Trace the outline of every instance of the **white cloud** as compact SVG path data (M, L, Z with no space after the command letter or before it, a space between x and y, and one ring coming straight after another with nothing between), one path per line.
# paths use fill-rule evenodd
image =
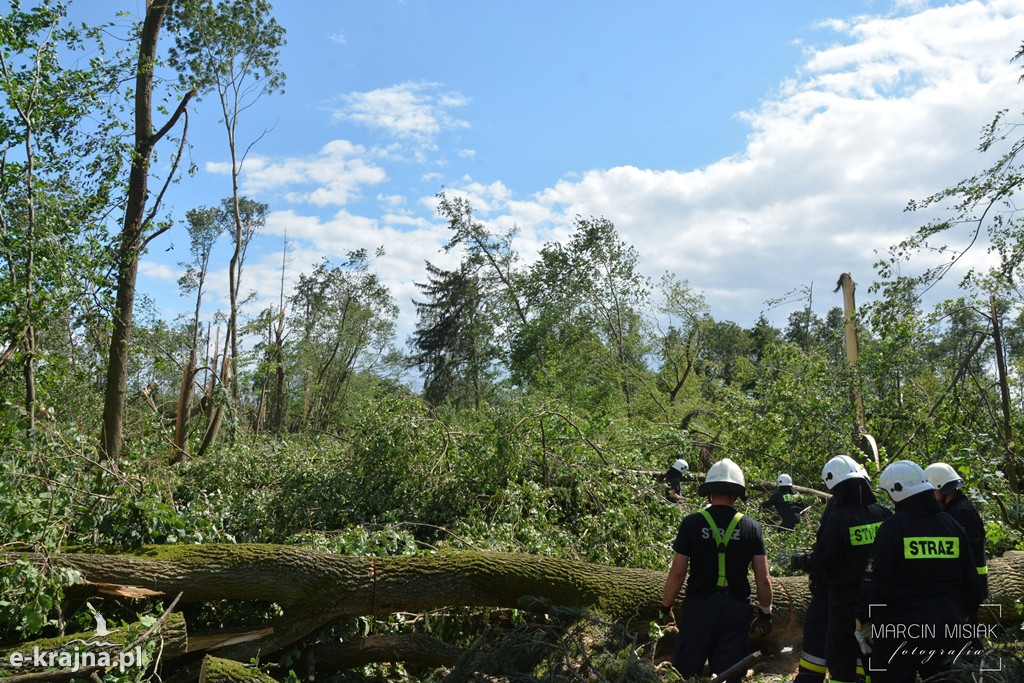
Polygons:
M387 206L396 207L404 205L407 203L407 199L404 195L394 194L390 195L378 194L377 197L378 201L383 205Z
M975 149L979 130L998 109L1024 107L1024 91L1017 83L1019 67L1008 63L1024 33L1024 2L999 0L934 9L907 18L871 18L839 25L848 43L809 52L803 70L756 110L741 114L752 127L744 152L694 171L656 171L628 166L586 172L581 178L568 178L534 195L535 210L518 201L514 212L564 227L575 215L608 217L625 239L636 247L650 276L668 269L707 293L714 315L751 325L764 302L794 288L815 283L830 290L841 272L852 271L858 283L874 280L872 266L889 247L932 217L902 212L908 200L923 197L974 173L987 162ZM491 208L505 196L482 198L480 206ZM985 260L981 252L971 256L974 263Z
M451 197L457 196L466 199L475 211L485 214L501 210L512 197L512 192L502 181L495 181L486 185L474 180L468 176L464 176L461 184L445 191ZM430 207L435 209L439 202L432 197L425 201Z
M147 258L142 258L139 263L139 274L142 276L164 282L171 282L176 283L183 273L182 269L168 264L158 263Z
M360 195L362 187L383 183L387 177L386 171L366 160L368 154L365 148L346 140L332 140L323 146L318 154L308 157L293 157L275 160L260 156L249 157L242 167L242 190L251 194L279 194L292 203L309 203L318 206L345 205ZM228 173L231 164L219 163L207 163L206 170L212 173Z
M343 106L334 112L335 119L351 121L376 130L381 130L399 139L429 142L443 131L469 127L468 122L454 117L450 112L467 104L468 99L456 92L443 92L441 83L408 82L388 87L365 92L347 94L341 98Z
M771 92L757 109L738 114L751 128L743 150L699 169L653 170L626 165L568 175L548 189L512 188L501 181L464 177L446 190L469 200L478 218L498 229L519 226L516 248L528 260L547 240L564 239L576 216L603 216L614 222L624 240L636 247L645 272L655 279L667 269L705 293L714 316L751 326L767 301L800 287L814 286L815 308L821 312L842 302L830 293L840 273L850 271L861 286L857 301L867 300L863 289L875 278L872 266L889 247L934 216L904 213L907 200L923 197L965 178L992 161L975 151L979 131L998 109L1024 110L1024 86L1017 85L1021 65L1008 63L1024 35L1024 0L994 0L941 7L906 16L868 17L830 23L836 43L807 51L801 69ZM401 201L391 188L377 195L385 214L370 218L349 207L322 218L296 210L272 212L267 230L297 240L291 273L301 272L322 257L339 258L350 249L385 247L388 253L374 264L401 307L400 340L413 330L415 282L424 280L424 260L450 268L458 256L439 252L449 235L432 195ZM363 187L384 183L385 171L365 159L384 155L336 140L310 158L249 160L245 169L246 189L288 190L290 199L320 205L346 206ZM440 131L466 126L448 113L466 101L457 95L447 99L435 84L406 84L349 97L340 116L372 126L405 140L431 141ZM267 254L264 266L252 267L252 278L271 278L280 264L280 254ZM439 178L430 171L420 178L429 183Z
M263 235L288 235L289 246L285 296L290 295L300 273L310 273L314 265L326 258L337 265L353 250L364 249L371 255L382 245L386 254L373 259L372 268L378 273L402 311L398 336L399 343L403 343L415 326L411 301L420 295L414 283L424 281L424 265L426 261L449 268L458 264L458 254L445 254L441 248L448 235L446 227L424 218L401 213L385 214L379 219L353 215L343 210L326 219L300 215L290 210L270 212ZM245 266L243 289L259 289L262 299L251 304L248 311L251 315L266 306L269 300L277 301L281 271L282 255L280 249L271 249ZM226 272L214 274L216 294L226 296Z

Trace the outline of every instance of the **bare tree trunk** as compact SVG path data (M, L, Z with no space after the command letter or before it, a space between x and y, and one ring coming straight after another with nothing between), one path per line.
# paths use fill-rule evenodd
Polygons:
M207 272L209 256L209 249L207 249L201 261L198 277L189 353L180 388L174 434L174 452L171 460L172 464L185 461L188 456L188 435L192 410L192 405L201 323L200 319L204 285Z
M218 367L220 355L220 351L219 346L220 328L218 327L215 332L215 337L213 345L213 354L212 362L209 358L209 348L208 351L208 359L207 363L210 368L209 381L206 386L205 397L207 402L206 409L208 419L212 419L214 412L214 404L213 397L218 379ZM209 330L207 336L209 345Z
M34 270L35 248L35 226L36 220L34 179L33 175L34 159L32 147L32 139L31 120L26 120L27 127L25 144L27 157L27 188L28 240L29 246L26 269L26 321L24 370L27 422L27 430L31 433L35 427L36 399L35 364L36 347L34 321Z
M276 376L273 405L273 414L272 423L274 432L280 434L283 430L283 418L285 410L285 397L284 392L285 378L283 344L284 313L282 309L277 328L275 332L275 356Z
M243 662L280 652L341 618L463 606L510 608L543 612L553 606L588 609L603 618L631 624L633 630L655 619L665 579L663 572L599 565L525 554L455 551L426 556L354 557L318 552L294 546L256 545L190 545L182 546L149 546L121 555L81 553L29 557L36 562L78 569L85 582L67 589L69 599L93 595L139 598L179 595L182 602L215 602L223 600L262 600L280 605L284 615L265 628L243 632L188 635L184 651L179 644L165 651L167 656L216 648L218 658ZM411 634L382 638L374 637L342 645L316 645L307 651L307 669L324 671L381 660L449 664L459 653L449 645ZM810 595L806 576L774 577L775 627L769 637L751 643L763 652L772 653L799 643ZM1014 605L1024 590L1024 553L1014 552L990 560L990 598L979 614L983 624L1000 624L1015 631L1022 617ZM0 661L7 660L10 652L30 652L34 643L0 647ZM249 670L237 669L235 680L268 680ZM169 680L196 680L198 672L188 669ZM20 553L0 553L0 563L26 557Z
M123 427L127 388L128 354L133 324L133 314L139 259L146 242L158 233L147 236L146 208L149 196L148 180L151 157L155 146L176 123L195 94L195 89L186 94L165 126L154 134L152 112L153 71L156 60L158 37L164 16L175 0L148 0L141 32L134 93L135 139L131 163L127 198L121 233L118 240L116 285L117 289L108 359L100 449L102 456L114 463L120 460L123 444Z
M283 347L286 315L285 302L285 285L288 261L288 240L285 234L282 253L282 261L279 294L279 307L277 321L274 331L274 337L272 347L274 351L273 360L275 367L275 386L272 404L272 413L271 422L274 433L281 433L283 428L284 402L284 381L285 377L284 366L284 351Z
M194 338L183 372L177 405L176 414L172 457L170 463L174 464L184 462L188 456L187 446L189 422L192 399L192 383L195 372L196 362L196 342Z
M847 366L850 377L850 388L851 398L856 415L855 441L860 449L877 468L881 467L877 445L867 430L860 375L857 363L859 356L859 344L856 320L855 283L850 273L842 273L837 283L836 290L842 289L844 305L844 332Z
M253 431L256 436L262 435L267 420L268 408L268 394L270 387L270 373L269 368L262 377L259 389L256 393L256 404L255 415L252 424ZM267 361L269 357L269 345L267 352L264 356L264 360ZM268 343L270 338L268 333Z
M211 391L211 414L203 440L197 452L197 457L203 457L217 440L223 421L227 406L223 400L219 401L214 400L213 395ZM226 387L231 378L231 365L228 358L224 358L222 368L222 372L221 383L222 387Z
M241 261L243 233L239 212L238 203L237 170L233 170L232 174L233 196L233 213L235 225L235 247L229 265L229 303L230 307L227 331L226 349L230 349L232 364L236 362L238 352L237 337L238 302L241 275ZM232 400L237 405L239 398L239 390L236 379L232 379L230 386ZM231 154L233 169L236 169L235 151L233 139L231 145Z
M27 418L26 429L29 434L35 429L36 400L35 359L36 349L34 319L34 291L36 224L34 159L34 133L35 95L38 91L40 76L39 52L37 54L32 86L33 95L28 103L19 103L16 98L11 98L8 103L14 108L24 125L24 149L26 156L26 234L27 250L26 259L24 316L23 351L23 371L25 394L25 407ZM12 80L5 61L0 61L0 67L7 82ZM6 162L6 150L3 161Z
M35 429L36 409L35 356L36 348L34 327L31 322L26 326L25 343L24 375L25 387L25 396L27 420L27 431L31 432ZM31 303L28 308L31 317Z
M1019 507L1020 489L1019 476L1016 463L1017 457L1014 444L1010 406L1010 395L1007 377L1007 371L1000 328L999 318L994 295L990 295L991 315L993 330L993 336L1001 400L1002 420L1002 433L1005 452L1004 467L1007 477L1007 481Z

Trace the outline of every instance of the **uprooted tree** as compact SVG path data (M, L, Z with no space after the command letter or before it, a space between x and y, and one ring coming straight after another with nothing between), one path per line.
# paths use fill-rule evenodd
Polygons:
M242 661L280 651L339 619L463 606L530 609L529 604L587 609L642 634L656 614L665 574L647 570L600 565L535 555L472 551L451 551L415 556L359 557L337 555L291 546L263 545L189 545L185 546L153 546L118 554L103 554L87 547L47 558L48 562L79 571L83 581L69 590L69 596L167 597L186 603L238 600L268 601L281 606L282 616L262 629L248 633L188 634L186 652L214 649L219 658ZM318 647L318 659L347 667L372 661L454 662L458 652L439 641L412 636L376 637L357 643ZM1020 621L1015 605L1024 592L1024 553L1012 552L990 561L990 600L980 617L989 624ZM804 613L810 598L805 576L775 577L776 627L768 640L759 644L768 652L799 643ZM31 649L31 642L17 646Z

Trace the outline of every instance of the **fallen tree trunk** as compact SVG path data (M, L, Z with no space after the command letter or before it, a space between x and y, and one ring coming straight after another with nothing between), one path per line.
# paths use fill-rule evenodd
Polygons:
M643 622L655 619L666 574L661 572L592 564L534 555L469 551L449 551L419 556L361 557L342 556L291 546L263 545L193 545L185 546L151 546L118 555L97 554L89 548L50 557L51 562L79 570L85 582L75 589L95 594L180 596L182 603L229 599L270 601L281 606L284 612L268 635L219 648L219 657L244 661L256 655L274 652L341 618L462 606L520 608L522 599L536 595L560 606L585 608L644 632ZM787 645L799 646L803 617L810 598L806 576L774 577L776 625L771 637L758 645L768 653ZM993 607L982 610L981 619L989 623L1021 621L1014 604L1024 595L1024 553L1011 553L990 560L989 582Z
M16 675L0 679L6 682L31 681L56 681L87 678L93 673L102 674L115 669L137 668L146 669L147 663L142 653L143 643L154 639L159 640L161 655L169 659L185 654L187 647L186 619L179 613L171 613L166 615L159 627L147 629L141 622L102 633L80 633L0 647L0 670L9 670Z
M470 551L452 551L416 556L362 557L342 556L291 546L248 544L226 545L149 546L134 552L110 555L82 551L51 556L51 562L79 570L84 578L84 591L120 595L123 588L140 589L149 595L180 595L183 603L230 599L265 600L284 605L310 605L336 613L339 617L389 614L396 611L421 611L450 606L515 607L522 596L541 596L566 606L589 607L618 619L628 618L644 607L653 614L665 579L662 572L591 564L535 555Z

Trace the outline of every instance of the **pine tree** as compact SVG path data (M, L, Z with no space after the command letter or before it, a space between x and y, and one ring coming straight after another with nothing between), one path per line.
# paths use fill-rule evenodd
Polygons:
M489 342L487 326L483 325L485 302L480 290L480 281L465 261L458 270L447 271L427 262L428 282L415 284L426 297L424 302L414 301L418 317L417 327L410 341L416 351L410 359L410 365L421 370L424 380L424 399L432 406L438 406L448 401L461 405L479 406L482 399L482 385L485 381Z

